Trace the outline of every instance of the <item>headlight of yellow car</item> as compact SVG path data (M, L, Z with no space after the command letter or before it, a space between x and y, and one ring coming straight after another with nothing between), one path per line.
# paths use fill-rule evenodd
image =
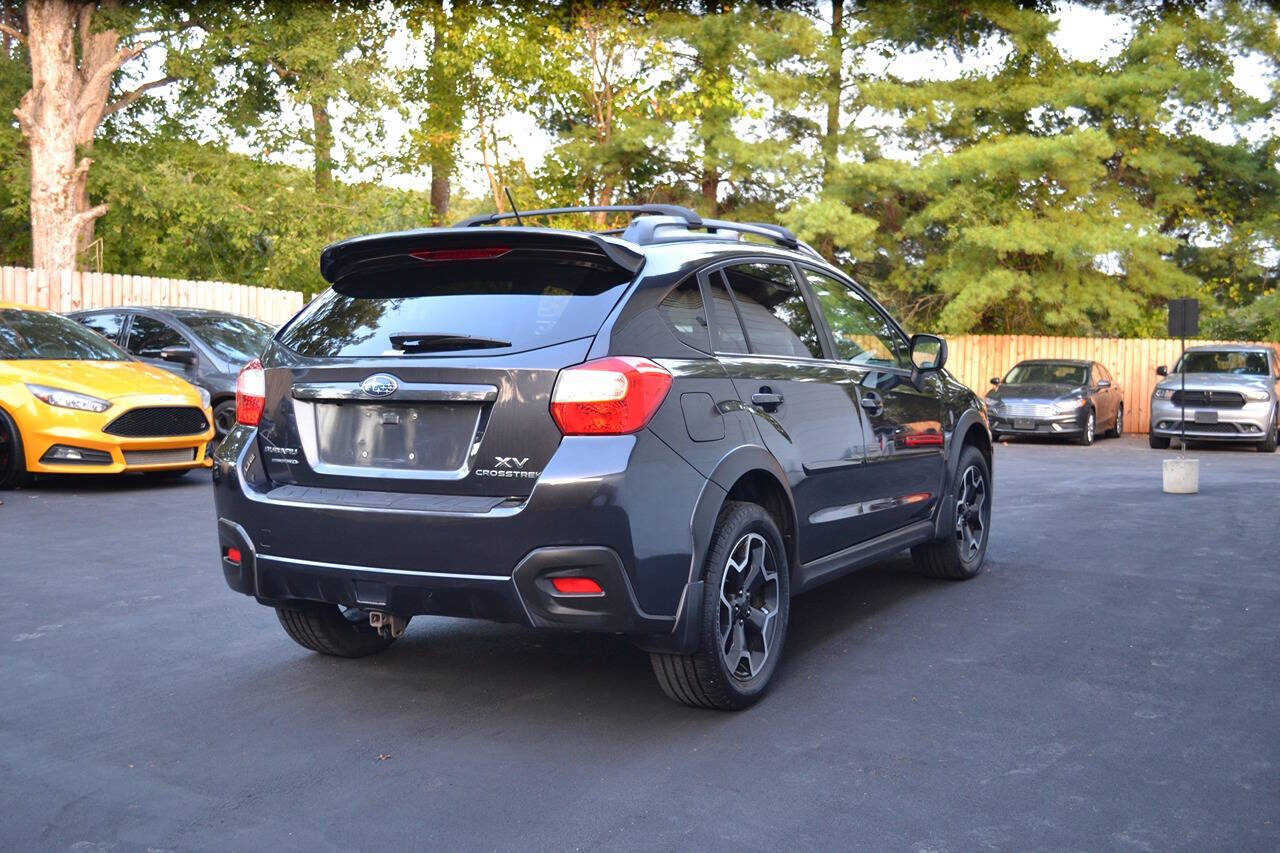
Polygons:
M99 398L62 389L32 384L26 384L27 389L38 399L49 405L59 407L92 412L104 412L112 406L110 402Z
M201 408L209 408L211 403L211 396L209 392L202 387L196 386L196 389L199 395Z

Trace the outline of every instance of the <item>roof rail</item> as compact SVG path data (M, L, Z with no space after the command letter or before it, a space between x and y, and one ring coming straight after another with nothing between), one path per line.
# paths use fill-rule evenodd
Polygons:
M620 212L679 217L690 227L700 227L703 221L696 212L683 206L664 204L646 204L642 205L616 205L582 206L542 209L514 212L484 214L467 218L454 224L454 228L464 228L497 223L504 220L532 217L604 212Z

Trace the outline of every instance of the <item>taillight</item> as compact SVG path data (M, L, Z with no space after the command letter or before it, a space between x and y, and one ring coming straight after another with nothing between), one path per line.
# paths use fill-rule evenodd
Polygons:
M249 426L258 426L265 403L265 374L261 363L257 358L246 364L238 376L236 386L236 418L238 423Z
M615 435L635 432L644 427L662 403L672 383L671 374L659 365L645 358L622 356L603 358L562 370L557 379L551 400L551 415L564 435Z

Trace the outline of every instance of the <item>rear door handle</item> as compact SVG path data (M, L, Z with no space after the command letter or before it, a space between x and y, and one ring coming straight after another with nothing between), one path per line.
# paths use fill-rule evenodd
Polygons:
M762 389L761 391L753 394L751 398L753 405L757 406L767 411L772 411L782 404L783 400L783 395L772 392L766 389Z

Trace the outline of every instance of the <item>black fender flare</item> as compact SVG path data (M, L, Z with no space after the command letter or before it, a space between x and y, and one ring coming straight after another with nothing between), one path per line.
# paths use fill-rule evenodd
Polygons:
M953 484L958 474L960 456L965 445L965 438L974 424L981 428L987 440L988 446L992 445L990 429L986 419L977 408L966 408L960 415L951 432L946 454L946 464L942 490L935 519L935 535L939 538L950 534L954 525L954 516L955 508L952 501L946 499L951 493ZM993 463L989 460L989 465L992 469L992 480L994 480ZM994 495L994 482L991 486Z
M688 654L697 650L699 621L705 591L702 573L715 531L716 521L732 487L743 475L753 471L762 471L776 480L784 495L793 533L791 550L795 552L796 520L794 501L787 477L773 456L761 446L741 444L722 457L709 475L697 500L690 520L691 558L688 581L676 614L676 623L670 635L636 638L636 644L645 651ZM794 553L788 557L794 571Z

